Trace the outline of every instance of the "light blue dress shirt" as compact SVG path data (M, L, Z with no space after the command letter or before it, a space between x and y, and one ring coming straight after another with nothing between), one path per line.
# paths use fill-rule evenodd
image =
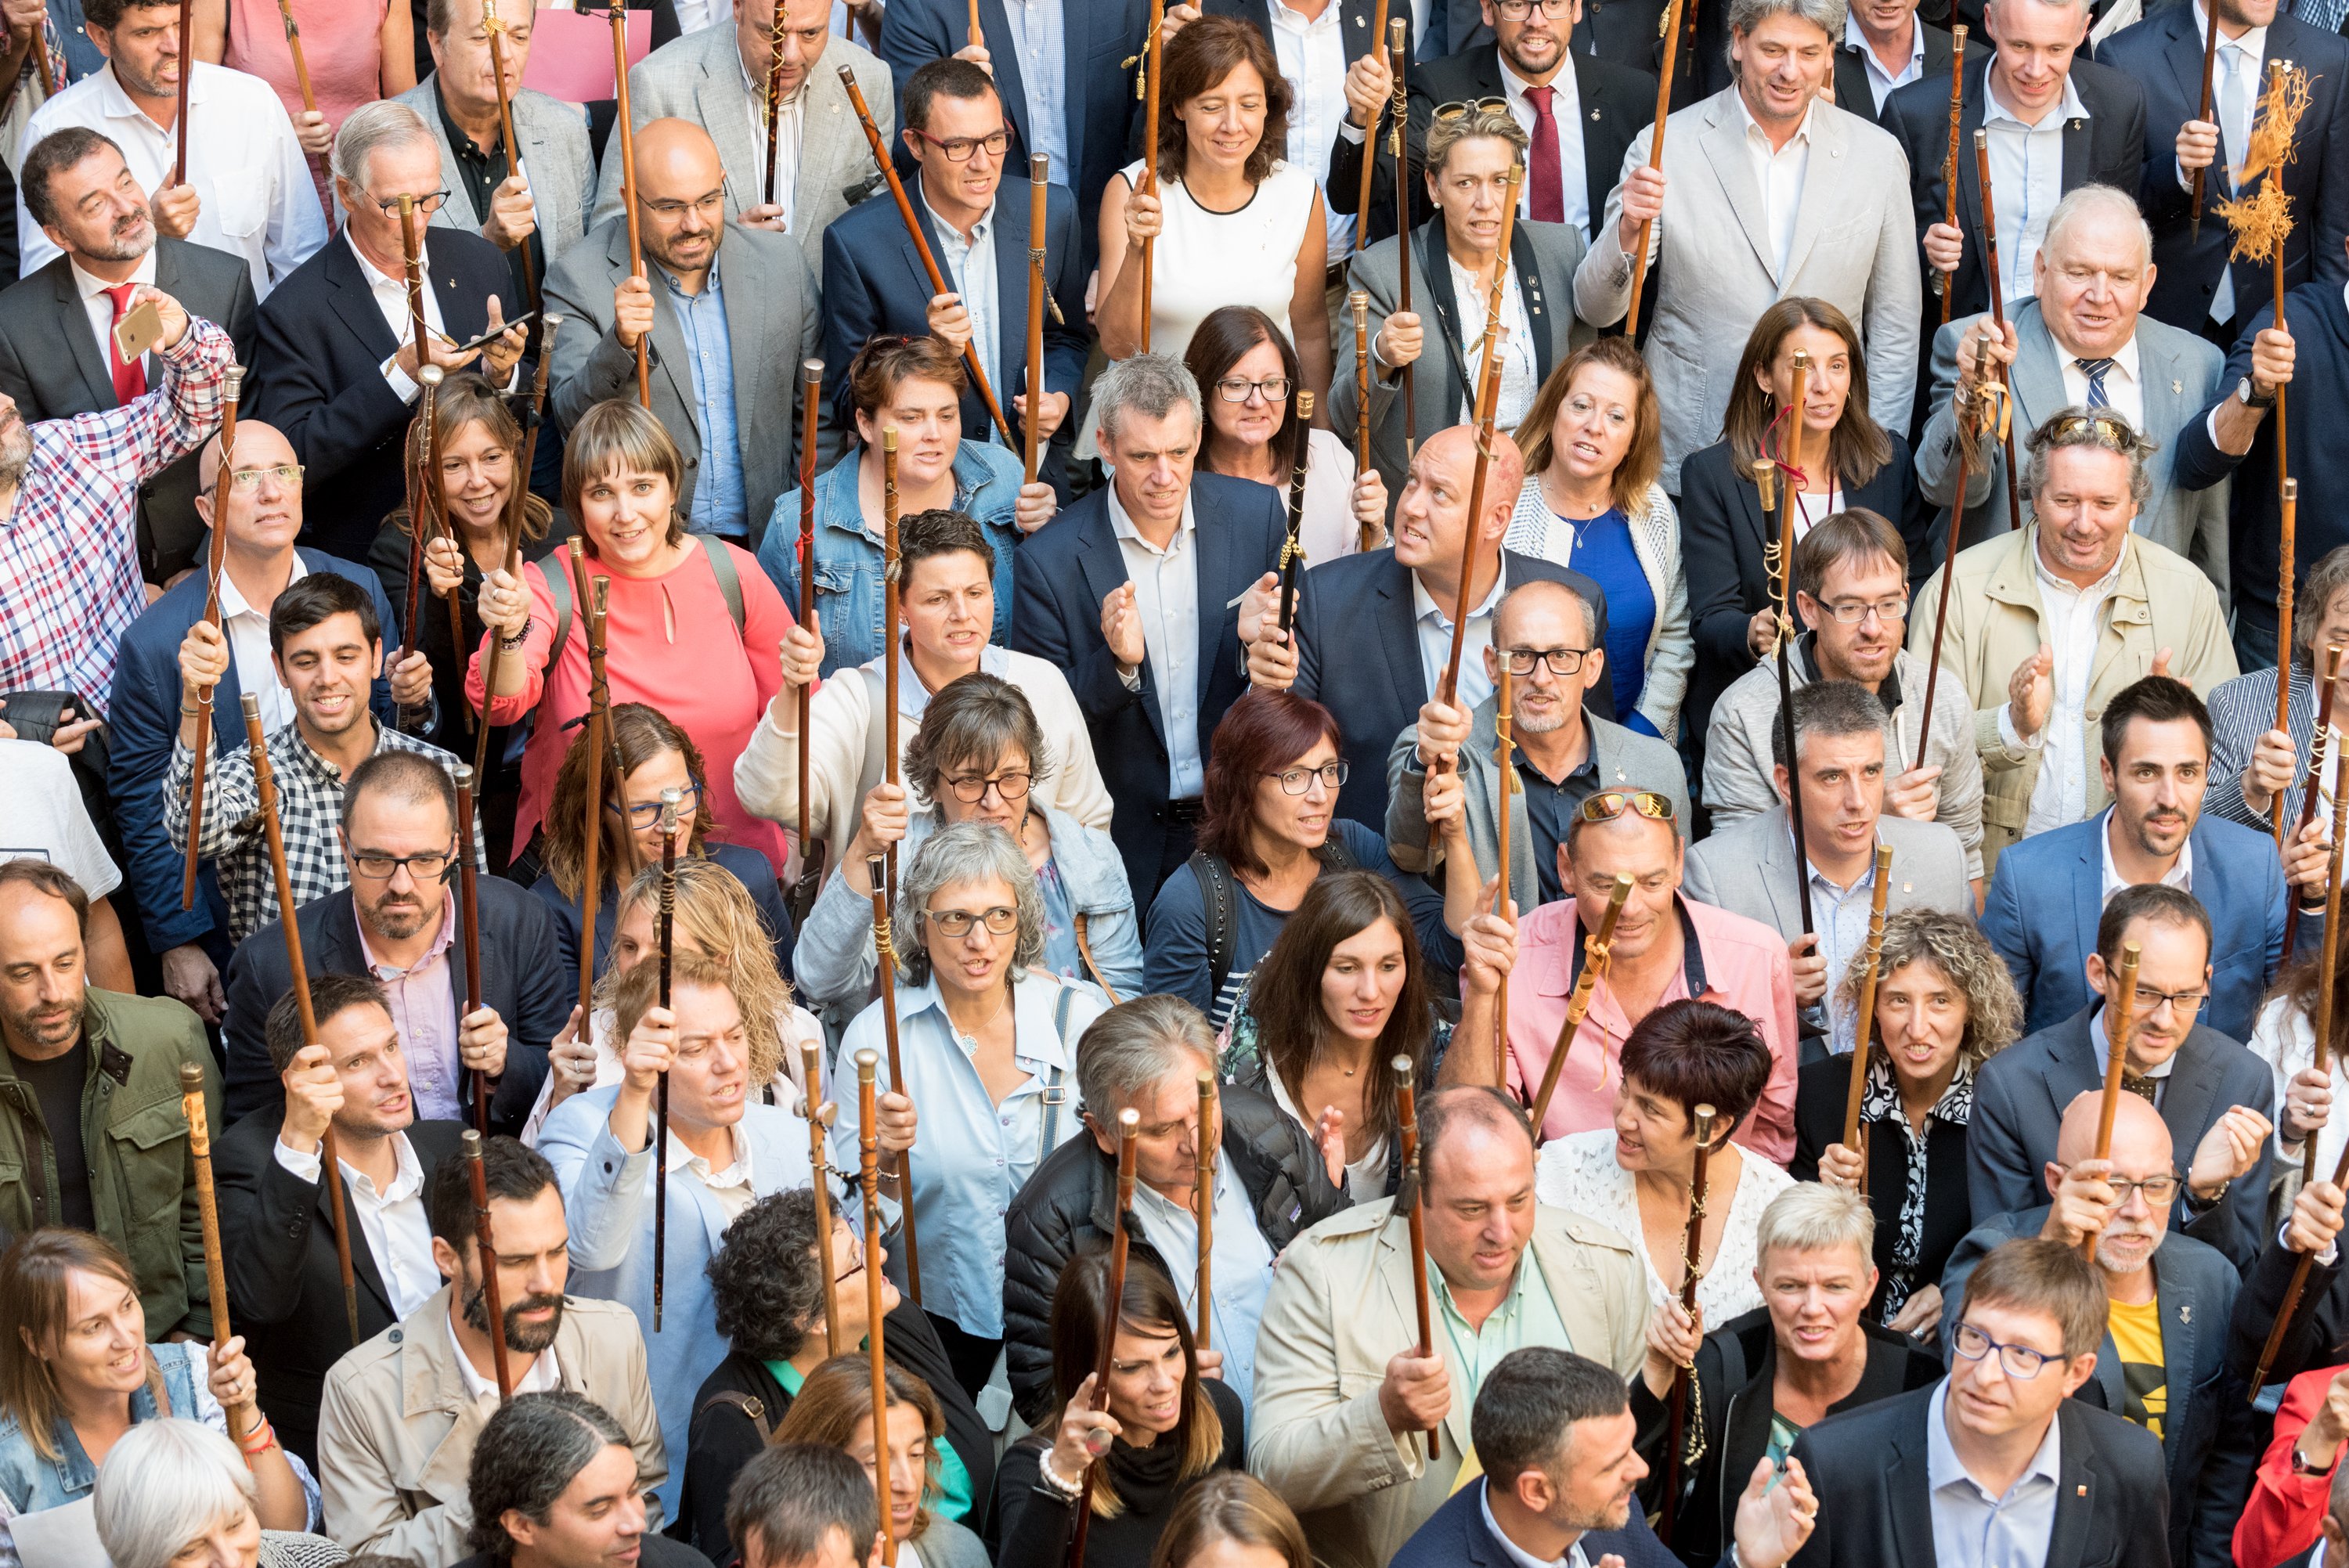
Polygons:
M652 268L666 286L686 343L701 441L700 464L687 521L691 531L740 539L747 537L746 500L734 402L734 379L728 323L718 263L714 258L699 294L687 294L666 267Z
M1050 1149L1081 1130L1073 1042L1106 1006L1085 987L1067 987L1066 1040L1054 1023L1063 986L1025 975L1013 984L1014 1060L1029 1076L997 1105L948 1020L935 979L919 986L897 985L895 995L905 1085L922 1121L912 1161L914 1211L923 1264L924 1306L978 1338L1003 1336L1004 1217L1011 1202ZM893 1087L881 1007L876 1000L845 1029L833 1071L842 1112L832 1134L834 1169L857 1172L862 1117L856 1091L856 1053L868 1047L879 1053L882 1092Z
M970 315L974 342L982 366L999 366L1000 308L996 242L995 203L976 224L968 239L928 205L925 193L924 203L939 239L938 254L952 286ZM1001 434L989 420L967 438L1001 445Z
M1199 797L1204 788L1204 762L1198 742L1199 691L1198 647L1201 609L1198 600L1195 511L1193 498L1186 494L1181 521L1163 552L1143 538L1123 507L1112 483L1106 493L1110 521L1135 593L1136 608L1143 624L1147 665L1157 695L1170 759L1169 798L1178 799ZM1139 671L1127 686L1140 691Z
M1810 884L1819 952L1826 961L1830 994L1823 1000L1831 1022L1831 1049L1837 1055L1852 1050L1857 1028L1856 1006L1840 1005L1835 994L1853 958L1866 946L1875 886L1875 863L1871 857L1861 875L1848 890L1837 886L1804 856L1804 864Z
M1251 1398L1257 1327L1273 1274L1275 1253L1260 1232L1244 1184L1233 1176L1226 1161L1217 1162L1212 1249L1213 1344L1224 1353L1223 1379L1247 1405ZM1144 1236L1170 1269L1187 1312L1196 1322L1196 1220L1190 1209L1137 1183L1133 1205Z
M1071 176L1066 116L1065 0L1004 0L1003 8L1020 76L1030 129L1029 153L1042 153L1050 160L1051 182L1073 189L1076 181Z
M1947 1378L1935 1388L1928 1408L1928 1473L1934 1553L1940 1568L2010 1568L2045 1562L2055 1515L2061 1480L2060 1419L2051 1418L2045 1436L2024 1472L2002 1496L1993 1497L1968 1474L1949 1439L1946 1425ZM2041 1375L2055 1375L2050 1366Z

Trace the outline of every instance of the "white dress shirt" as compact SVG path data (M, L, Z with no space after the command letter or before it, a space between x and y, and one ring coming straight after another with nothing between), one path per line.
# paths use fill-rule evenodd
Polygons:
M2100 905L2107 903L2120 892L2133 884L2121 875L2115 861L2111 841L2115 810L2109 807L2099 820L2098 841L2101 849L2101 877ZM2159 884L2191 893L2193 867L2192 841L2190 836L2182 841L2178 857L2168 872L2159 879Z
M272 288L326 242L329 233L312 176L286 111L268 83L245 73L198 61L190 82L188 182L198 192L200 210L190 241L233 253L248 263L256 298L265 301ZM109 66L60 91L35 110L17 145L28 148L55 129L74 125L102 132L119 146L133 177L150 197L170 183L178 149L176 134L159 126L123 92ZM33 220L20 194L16 202L21 275L27 276L61 253Z
M1498 573L1485 598L1472 610L1468 618L1454 705L1464 709L1475 708L1493 694L1494 684L1485 672L1482 652L1491 645L1494 613L1505 593L1506 573ZM1414 616L1426 692L1433 696L1448 661L1454 621L1436 604L1415 571L1412 576Z
M1283 0L1268 0L1271 39L1281 73L1294 95L1288 128L1288 161L1306 169L1325 190L1338 126L1347 119L1348 108L1343 90L1348 68L1343 38L1343 0L1326 0L1321 14L1311 21ZM1329 256L1338 259L1350 253L1355 216L1352 200L1324 200Z
M2105 628L2107 608L2131 547L2127 540L2110 572L2084 590L2052 573L2034 552L2034 571L2044 609L2044 639L2053 651L2053 697L2049 717L2035 740L2023 741L2013 725L2010 703L2002 705L1998 720L2001 736L2012 748L2042 750L2041 767L2030 800L2024 837L2082 820L2085 813L2087 766L2085 707L2096 645Z
M1903 67L1898 73L1888 73L1858 22L1856 13L1847 12L1844 37L1844 45L1857 51L1863 63L1876 111L1880 112L1885 99L1895 88L1920 79L1925 51L1923 27L1911 13L1909 54Z
M1774 276L1784 277L1789 260L1806 173L1815 105L1806 110L1804 119L1783 148L1774 148L1767 132L1756 122L1741 92L1733 96L1744 125L1744 139L1755 184L1763 202L1765 232L1770 236Z
M2067 122L2090 115L2068 73L2064 77L2062 99L2033 126L2009 112L1999 95L1992 72L1987 75L1982 126L1987 132L1993 209L1998 220L2002 286L2009 307L2034 294L2033 262L2043 242L2050 216L2062 196L2064 136Z
M253 606L227 571L223 570L220 583L222 626L227 637L242 691L258 697L264 734L273 733L295 718L291 693L279 680L272 657L268 611ZM298 552L291 552L292 563L285 588L305 578L309 570Z
M397 345L408 346L414 337L404 274L389 274L378 268L359 249L347 228L344 236L368 284L370 294ZM378 366L388 387L405 402L414 402L421 389L417 382L398 365L398 350ZM447 335L435 289L426 281L419 291L427 329L438 339Z
M992 366L999 363L1001 311L995 218L999 204L991 201L987 212L977 222L968 238L927 202L926 190L921 199L938 236L936 254L951 289L958 294L970 318L975 344L982 365ZM1000 432L988 420L978 432L967 432L967 438L1002 446Z
M1500 346L1501 377L1495 412L1499 428L1513 428L1524 418L1539 389L1538 362L1529 320L1515 268L1506 256L1497 259L1505 275L1500 318L1505 338ZM1482 385L1484 366L1483 343L1490 301L1489 283L1482 283L1447 253L1461 337L1459 347L1470 387ZM1457 417L1461 423L1473 423L1473 413L1464 394Z
M1558 152L1563 206L1563 223L1588 231L1589 217L1588 192L1578 83L1571 61L1567 61L1548 84L1553 90L1551 112ZM1525 94L1529 84L1500 58L1504 93L1510 115L1530 137L1535 134L1537 122L1533 105ZM1527 178L1520 191L1519 218L1530 216L1530 165Z
M701 1183L726 1215L730 1223L750 1207L758 1198L753 1181L751 1147L737 1128L730 1130L733 1155L731 1162L722 1169L714 1168L707 1159L693 1153L673 1130L669 1135L667 1164L671 1172L682 1171Z
M468 1397L477 1406L493 1410L503 1401L493 1375L486 1377L475 1369L461 1343L458 1339L453 1320L442 1318ZM554 1392L561 1388L560 1371L554 1345L532 1357L530 1366L514 1377L514 1395ZM509 1349L509 1367L523 1354Z
M1123 508L1113 483L1108 489L1107 502L1112 526L1135 592L1135 606L1143 625L1145 656L1157 694L1170 758L1170 799L1198 798L1204 787L1204 763L1197 739L1199 716L1198 640L1201 609L1198 600L1195 511L1192 497L1186 493L1180 524L1164 551L1143 537ZM1140 690L1139 672L1125 682L1130 689Z
M2002 1496L1992 1496L1968 1473L1951 1444L1945 1424L1948 1385L1945 1378L1931 1395L1927 1416L1929 1494L1934 1555L1942 1568L2013 1568L2044 1563L2057 1510L2061 1476L2060 1419L2051 1417L2045 1435L2024 1471Z
M803 137L806 89L804 78L800 88L780 103L776 115L773 156L775 199L785 232L790 232L795 206L794 190ZM736 51L746 95L746 111L750 117L753 147L764 149L766 141L765 81L754 79ZM763 201L763 178L760 193Z
M2124 418L2137 429L2144 429L2145 393L2138 345L2134 335L2110 356L2113 362L2104 377L2105 394L2111 409ZM2085 407L2088 401L2089 375L2078 365L2076 356L2066 354L2060 344L2053 344L2063 378L2067 405ZM2140 517L2140 526L2148 520Z
M1216 1165L1215 1210L1211 1249L1214 1344L1224 1352L1223 1378L1247 1405L1251 1399L1258 1324L1275 1269L1275 1253L1259 1229L1247 1190L1223 1161ZM1198 1243L1195 1216L1187 1203L1176 1203L1140 1182L1134 1189L1134 1212L1145 1236L1168 1268L1187 1312L1195 1322Z
M111 370L115 316L113 300L107 291L116 285L82 269L78 258L69 259L69 267L95 336L100 364ZM150 247L126 282L153 285L157 277L155 250ZM153 377L151 355L143 355L140 361L151 387Z
M375 1260L396 1317L404 1319L423 1305L444 1284L432 1253L430 1226L423 1199L425 1175L409 1138L403 1132L392 1134L398 1171L390 1186L378 1193L371 1179L345 1161L336 1161L348 1206L357 1218L368 1254ZM318 1151L303 1152L289 1148L281 1139L272 1145L276 1163L299 1180L314 1185L322 1180L323 1163Z
M1489 1501L1491 1482L1487 1477L1477 1480L1483 1521L1493 1540L1499 1545L1506 1563L1517 1568L1589 1568L1588 1557L1579 1539L1561 1557L1547 1560L1535 1557L1505 1533L1492 1511Z

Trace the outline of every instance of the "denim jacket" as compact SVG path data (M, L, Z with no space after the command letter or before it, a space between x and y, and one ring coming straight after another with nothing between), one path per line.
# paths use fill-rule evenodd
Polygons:
M827 679L839 668L854 669L879 656L884 647L883 548L865 529L859 503L859 452L852 450L817 480L814 537L816 600L825 646L820 675ZM994 550L994 624L990 642L1009 646L1012 597L1011 573L1019 532L1014 518L1023 471L1019 458L1009 450L967 440L961 441L952 465L956 508L979 521ZM800 492L796 488L778 499L757 558L796 615L799 603L798 560Z
M10 1516L43 1511L77 1502L92 1494L97 1470L67 1421L59 1420L53 1437L60 1453L53 1460L41 1456L13 1414L0 1418L0 1491ZM159 1366L171 1408L159 1413L150 1388L143 1385L130 1395L130 1413L133 1425L166 1414L202 1419L197 1404L197 1379L192 1346L183 1342L153 1345L150 1347ZM5 1539L5 1526L0 1526L0 1558L13 1568L17 1561L13 1542Z

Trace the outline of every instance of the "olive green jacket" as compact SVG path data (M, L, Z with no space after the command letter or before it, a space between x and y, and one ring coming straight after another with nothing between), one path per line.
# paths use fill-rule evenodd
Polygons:
M140 997L91 987L87 991L84 1023L91 1069L82 1095L81 1130L97 1229L129 1256L150 1339L160 1341L175 1328L208 1339L212 1331L197 1201L179 1079L183 1062L202 1068L209 1125L220 1129L221 1084L202 1026L194 1013L175 1000ZM63 1221L54 1145L33 1089L16 1076L9 1054L0 1050L0 1222L12 1234Z

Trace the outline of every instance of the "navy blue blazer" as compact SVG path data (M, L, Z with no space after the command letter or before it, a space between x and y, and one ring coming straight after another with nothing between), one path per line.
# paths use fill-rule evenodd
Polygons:
M2053 1027L2027 1036L1990 1058L1978 1073L1967 1142L1969 1202L1977 1224L1993 1215L2033 1207L2044 1200L2044 1164L2054 1158L2062 1115L2075 1097L2102 1088L2105 1060L2090 1030L2091 1010L2085 1009ZM2216 1119L2236 1104L2273 1118L2273 1076L2268 1065L2240 1044L2198 1024L2178 1048L2159 1106L2181 1170ZM2182 1189L2170 1219L2172 1232L2191 1235L2225 1253L2237 1268L2249 1268L2260 1251L2273 1145L2263 1146L2258 1163L2213 1206L2200 1209Z
M2006 963L2025 1004L2024 1033L2046 1030L2084 1009L2093 998L2083 966L2093 951L2103 907L2103 841L2106 813L2025 838L2001 854L1985 898L1980 928ZM2262 996L2282 963L2288 894L2269 835L2204 812L2189 836L2193 860L2193 894L2209 914L2212 927L2210 995L2199 1016L2202 1025L2235 1041L2250 1040Z
M109 705L110 748L107 787L128 859L123 870L150 950L157 954L192 942L204 942L216 965L225 965L229 954L226 910L206 861L196 908L181 910L183 855L171 848L163 822L161 791L178 729L181 683L177 659L180 645L204 611L208 584L201 569L181 579L133 623L120 641ZM374 602L387 648L399 639L396 614L372 570L318 550L296 547L307 571L342 576L364 586ZM214 753L245 748L238 673L233 659L214 695ZM396 718L387 679L375 681L370 706L379 724Z
M1511 1559L1486 1523L1483 1501L1486 1483L1482 1480L1456 1491L1398 1550L1388 1568L1510 1568ZM1626 1568L1679 1568L1680 1560L1656 1536L1640 1510L1634 1505L1623 1530L1585 1532L1578 1541L1588 1562L1595 1565L1609 1554L1619 1557Z
M1080 281L1097 263L1098 228L1091 220L1111 177L1139 153L1133 143L1143 108L1135 90L1139 55L1150 26L1148 0L1062 0L1064 67L1063 109L1068 169L1060 176L1076 193L1080 220ZM889 65L900 103L913 71L931 60L949 57L966 46L968 10L966 0L895 0L884 13L878 55ZM989 49L993 74L1015 135L1008 169L1023 172L1035 145L1024 78L1002 0L977 0L982 33ZM1060 295L1063 311L1079 323L1083 298L1081 280L1074 292ZM900 173L910 180L917 166L900 138L893 150Z
M1126 689L1101 633L1101 602L1129 577L1110 519L1107 485L1092 491L1020 544L1015 563L1012 647L1048 660L1064 672L1088 723L1096 757L1113 803L1111 834L1124 861L1139 907L1155 892L1169 814L1169 753L1152 667L1143 663L1139 692ZM1255 481L1197 471L1193 480L1199 611L1197 748L1204 762L1210 758L1213 729L1247 688L1237 630L1239 597L1278 562L1285 534L1283 492Z
M885 192L864 201L829 224L823 234L823 351L831 378L833 415L842 429L854 429L853 403L846 368L863 346L880 334L926 335L930 284L892 197ZM1030 186L1024 178L1013 179L1009 167L994 211L999 353L986 369L1003 412L1024 439L1024 430L1011 399L1028 387L1025 313L1030 285ZM1068 189L1055 184L1047 189L1046 280L1066 320L1056 325L1048 308L1044 317L1045 359L1040 369L1046 390L1070 395L1072 411L1090 349L1083 309L1086 273L1077 202ZM961 403L962 434L968 439L987 442L993 425L975 386L966 387ZM1075 417L1065 419L1051 444L1045 479L1065 493L1065 455L1079 425ZM909 183L918 222L934 257L941 255L937 228L919 192L918 174Z
M1340 813L1383 833L1387 801L1387 760L1398 736L1416 723L1418 712L1432 695L1421 656L1415 620L1413 572L1396 562L1391 547L1332 561L1301 574L1296 622L1300 660L1293 692L1328 707L1337 722L1350 776L1338 800ZM1565 583L1599 610L1591 645L1606 645L1605 595L1587 575L1537 558L1505 551L1502 568L1505 585L1539 579ZM1613 720L1611 683L1602 680L1585 695L1587 709Z
M2197 116L2201 95L2203 41L2190 5L2169 3L2106 39L2095 57L2135 78L2146 94L2144 163L2137 201L2154 235L2157 274L2146 310L2153 318L2191 332L2203 329L2232 242L2227 224L2212 221L2214 205L2228 197L2227 181L2217 165L2206 178L2204 216L2199 243L2190 237L2190 193L2178 181L2174 144L2180 124ZM2294 135L2295 149L2282 173L2295 219L2283 248L2283 271L2287 289L2317 277L2339 284L2349 273L2344 242L2349 227L2349 42L2294 18L2283 6L2266 27L2261 80L2271 61L2287 59L2306 71L2312 101ZM2272 298L2270 264L2254 260L2231 262L2238 325L2248 308ZM2220 164L2240 160L2241 150L2221 148ZM2258 581L2239 564L2237 584Z
M305 541L351 561L365 559L387 514L405 503L401 451L416 407L394 394L380 369L402 341L387 325L350 243L338 234L274 289L258 312L258 340L243 402L248 415L279 428L305 467ZM462 344L480 336L487 325L487 297L498 294L506 318L519 315L507 255L475 232L429 225L423 232L425 277L438 300L444 332ZM527 387L533 367L523 365L521 384Z

